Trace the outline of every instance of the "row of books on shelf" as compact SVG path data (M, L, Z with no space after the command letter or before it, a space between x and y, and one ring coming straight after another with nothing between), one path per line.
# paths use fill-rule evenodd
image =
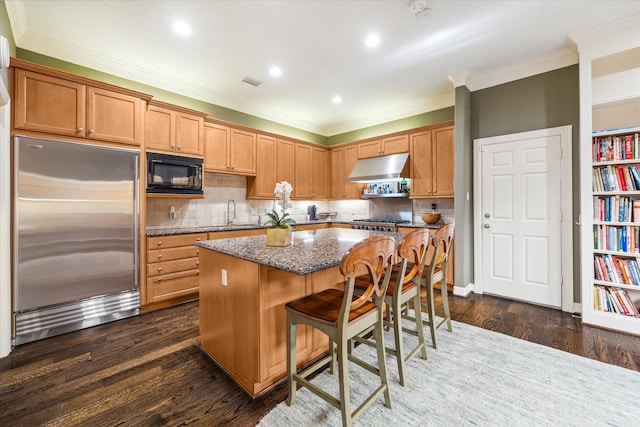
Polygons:
M592 137L592 158L594 162L598 162L622 160L640 159L639 133L623 135L607 136Z
M612 195L614 196L594 196L594 203L593 208L595 221L635 222L640 223L640 198L635 199L630 196Z
M614 287L594 286L594 310L608 312L634 317L640 317L640 312L625 289Z
M594 271L596 280L605 281L615 283L625 284L640 287L640 268L638 264L638 260L633 258L621 258L614 255L606 254L594 255Z
M617 252L640 253L640 226L612 225L594 224L593 227L593 246L595 250L600 250Z
M592 187L594 192L611 191L640 191L640 170L634 165L608 165L593 168L593 180Z

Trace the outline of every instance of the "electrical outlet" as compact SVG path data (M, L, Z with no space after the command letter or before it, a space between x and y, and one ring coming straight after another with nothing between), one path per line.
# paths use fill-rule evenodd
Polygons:
M176 209L175 211L175 206L170 206L169 217L170 220L174 220L175 219Z
M227 270L223 269L221 269L221 278L222 284L223 286L227 286Z

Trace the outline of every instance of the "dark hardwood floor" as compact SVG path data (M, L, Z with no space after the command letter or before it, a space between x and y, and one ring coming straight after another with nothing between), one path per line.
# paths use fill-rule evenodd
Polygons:
M205 354L198 345L198 303L192 302L127 319L19 346L8 357L0 359L0 426L73 425L109 426L219 425L253 426L274 406L286 398L286 389L281 386L261 398L251 400ZM456 320L609 363L640 371L640 337L625 335L581 325L579 318L558 311L494 297L471 294L470 298L450 297L452 317Z

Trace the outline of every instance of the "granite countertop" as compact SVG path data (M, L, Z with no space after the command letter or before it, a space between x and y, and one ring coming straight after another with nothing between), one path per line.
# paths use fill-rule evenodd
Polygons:
M222 225L195 227L158 228L148 228L146 231L146 237L176 235L197 233L216 232L255 229L264 228L264 225L252 224L232 224L228 225ZM426 224L421 221L417 222L403 223L398 225L399 227L420 228L439 228L445 224L442 221L435 224ZM297 222L297 225L328 224L348 224L352 220L331 219L333 220L311 220L304 222Z
M266 235L202 241L195 244L199 246L256 263L280 269L289 272L302 275L329 268L339 265L344 254L356 243L372 235L393 235L398 244L404 235L403 233L389 233L374 231L334 228L316 230L292 232L292 244L284 247L266 247Z
M266 228L263 224L231 224L227 225L220 225L196 227L159 228L147 228L146 233L147 237L173 235L197 233L243 230ZM311 220L304 222L297 222L296 225L328 224L333 223L347 223L350 221L335 220Z

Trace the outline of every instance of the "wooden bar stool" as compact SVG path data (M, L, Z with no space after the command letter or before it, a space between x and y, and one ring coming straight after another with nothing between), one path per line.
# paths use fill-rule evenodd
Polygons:
M434 249L430 263L423 268L425 273L422 278L421 283L426 292L426 311L429 318L424 320L425 325L429 326L433 347L437 349L437 340L436 331L446 324L448 332L452 332L451 317L448 302L448 293L446 281L446 271L449 255L454 234L454 224L447 224L438 229L432 238L431 244ZM434 299L434 283L440 283L442 302L442 308L436 309ZM438 323L436 314L443 316L443 319Z
M423 322L420 310L416 310L416 316L411 318L415 323L415 330L402 327L402 307L412 300L414 307L420 307L420 284L427 257L427 251L430 240L430 234L428 229L418 229L407 234L399 245L398 252L401 262L394 265L392 275L384 298L387 305L391 308L390 313L392 320L391 324L394 330L395 348L384 347L387 352L396 356L398 367L400 382L403 387L406 383L405 367L407 362L420 350L423 359L427 360L427 355L423 330ZM402 336L402 332L417 336L418 344L405 355ZM355 292L361 295L369 286L369 278L364 275L356 279ZM376 345L373 341L360 337L354 339L368 345Z
M395 239L390 236L372 236L353 246L341 260L340 269L346 279L344 291L330 289L285 304L287 312L287 357L288 405L292 405L296 397L296 384L299 383L341 411L343 426L351 426L353 420L361 414L380 394L384 394L385 406L391 409L391 399L388 385L383 336L383 298L391 276L391 264L395 251ZM329 338L329 354L325 357L300 373L296 373L296 328L298 324L308 325L325 333ZM349 395L348 360L353 362L379 376L382 384L352 413ZM357 358L348 352L349 341L355 336L372 327L377 343L377 368ZM340 395L338 399L310 382L307 378L323 368L329 361L333 374L336 352L339 377ZM371 286L358 298L354 296L354 285L356 277L367 274L371 277ZM376 302L372 302L372 294L377 296Z

